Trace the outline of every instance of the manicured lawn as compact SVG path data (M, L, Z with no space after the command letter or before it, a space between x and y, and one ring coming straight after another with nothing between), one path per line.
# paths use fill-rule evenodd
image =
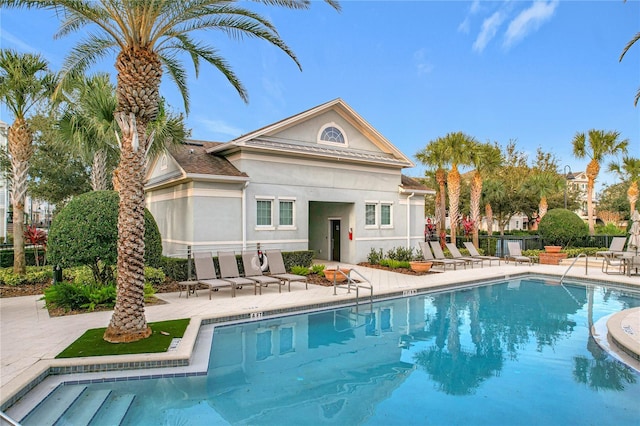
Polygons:
M115 344L104 341L103 336L106 328L91 329L87 331L79 338L62 352L55 357L58 358L65 358L112 355L167 352L173 338L182 338L190 320L188 319L177 320L148 323L152 330L152 334L149 338L130 343L121 343Z

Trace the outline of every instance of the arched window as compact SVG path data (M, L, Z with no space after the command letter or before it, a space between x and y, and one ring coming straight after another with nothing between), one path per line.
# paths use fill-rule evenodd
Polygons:
M347 145L347 139L344 132L337 124L333 123L329 123L322 127L319 133L318 138L318 143L327 143L334 144Z

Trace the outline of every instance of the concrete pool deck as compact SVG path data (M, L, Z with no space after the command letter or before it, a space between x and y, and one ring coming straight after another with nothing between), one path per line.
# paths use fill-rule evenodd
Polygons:
M184 360L190 359L202 321L217 318L260 316L269 312L292 310L299 307L318 307L325 304L354 302L355 294L340 288L335 296L333 287L310 285L307 291L298 283L293 283L291 292L278 293L275 287L264 288L262 295L254 296L248 288L239 291L235 299L225 290L213 294L212 300L208 300L208 292L200 289L198 297L179 297L177 293L165 293L157 295L167 304L149 306L145 309L148 322L185 318L192 319L185 335L175 351L159 354L125 355L109 357L56 360L55 356L83 334L87 329L106 327L112 315L111 311L50 318L40 295L0 299L0 402L3 407L23 389L54 367L111 363L124 363ZM567 271L567 266L541 265L526 266L503 263L499 266L486 266L482 268L448 270L443 273L415 276L358 266L341 264L340 267L354 268L374 285L374 295L411 294L418 290L452 286L461 283L502 279L528 273L558 278ZM625 311L625 315L612 323L627 350L640 356L640 309ZM573 278L635 286L640 289L640 276L606 275L592 262L586 275L583 263L574 265L566 276L569 281ZM329 267L336 266L330 262L322 262Z

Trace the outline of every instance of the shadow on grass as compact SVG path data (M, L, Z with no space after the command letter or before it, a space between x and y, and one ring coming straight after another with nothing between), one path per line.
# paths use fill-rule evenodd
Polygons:
M106 342L103 337L106 328L100 328L87 330L84 334L59 354L55 358L68 358L94 356L133 354L166 352L171 344L173 338L182 338L190 320L188 319L177 320L157 322L148 324L152 330L151 336L145 339L139 341L128 343L112 343Z

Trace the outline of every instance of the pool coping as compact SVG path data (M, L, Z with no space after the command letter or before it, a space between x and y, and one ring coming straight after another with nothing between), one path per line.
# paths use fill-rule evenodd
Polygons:
M123 371L145 369L187 367L191 362L196 341L201 327L210 324L226 324L271 318L285 315L317 311L340 306L353 306L356 302L355 298L344 294L337 299L329 298L308 305L291 304L268 310L257 310L229 315L230 314L193 316L176 350L162 353L126 355L117 355L100 357L100 362L96 362L96 357L57 359L41 359L4 386L0 407L0 411L5 411L50 376L79 373L89 373ZM537 272L530 267L511 273L500 273L493 276L464 280L446 281L416 288L397 288L379 292L372 297L374 301L449 290L455 288L473 286L480 283L487 284L508 279L530 277L540 279L558 280L562 274L546 272ZM566 277L569 282L576 279L586 283L613 286L638 290L640 286L629 283L585 276L570 275ZM368 303L362 298L361 304ZM154 376L152 372L149 376Z

